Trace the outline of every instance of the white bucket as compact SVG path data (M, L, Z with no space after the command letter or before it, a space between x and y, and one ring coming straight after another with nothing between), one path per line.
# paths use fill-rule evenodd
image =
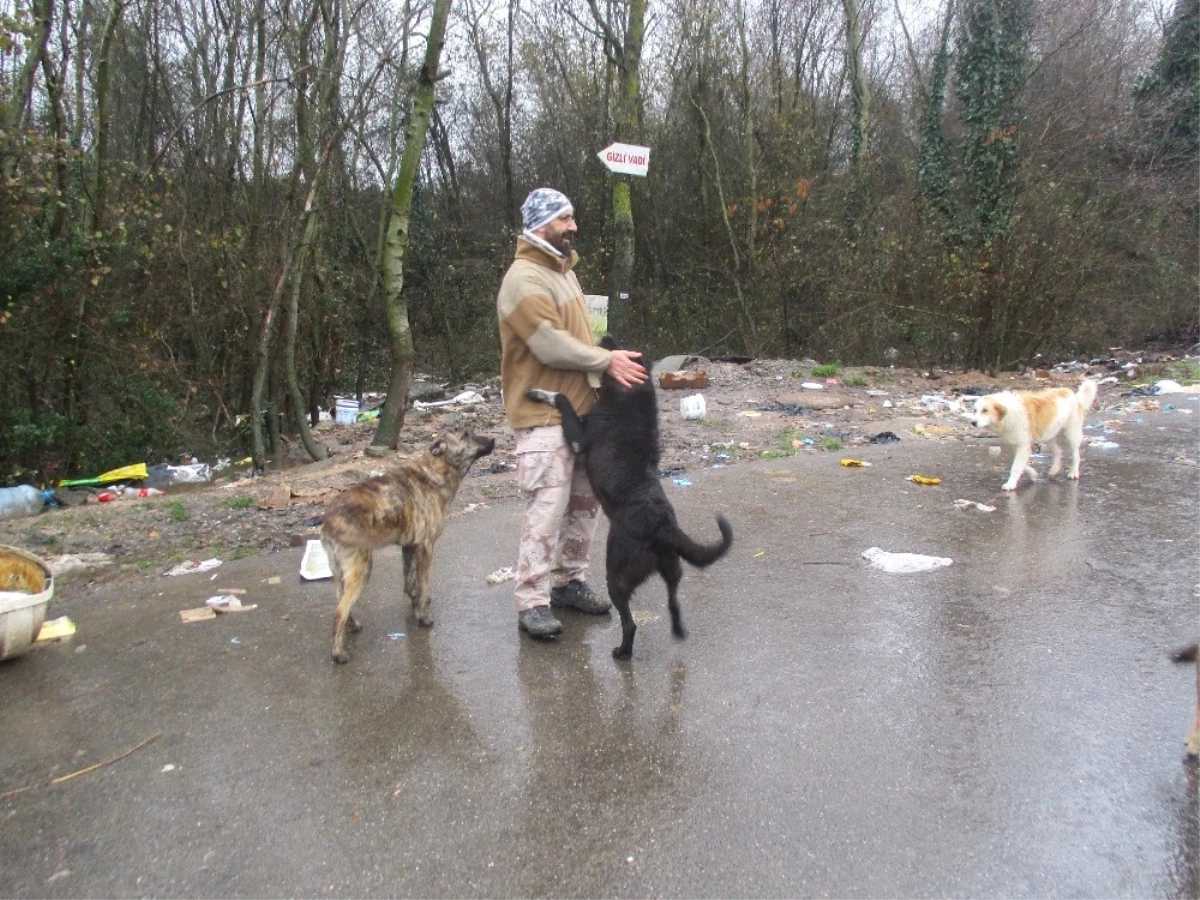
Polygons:
M0 546L0 582L7 588L0 591L0 660L24 653L35 641L43 623L47 607L54 594L54 581L51 571L45 562L32 554L15 547Z
M336 401L336 422L340 424L354 424L357 420L359 409L359 403L355 400L338 398Z
M680 403L680 413L683 418L689 420L696 420L704 418L706 414L706 402L703 394L696 394L681 398Z

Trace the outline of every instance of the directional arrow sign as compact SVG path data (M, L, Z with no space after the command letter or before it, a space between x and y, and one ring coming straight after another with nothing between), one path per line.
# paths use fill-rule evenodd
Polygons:
M642 176L647 176L650 148L646 147L621 143L614 143L597 154L609 170L615 173Z

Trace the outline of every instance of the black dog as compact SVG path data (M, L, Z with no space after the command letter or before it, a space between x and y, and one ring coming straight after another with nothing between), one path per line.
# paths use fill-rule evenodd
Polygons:
M610 522L606 553L606 572L609 595L621 618L623 642L612 651L616 659L630 659L636 628L628 605L633 592L656 569L666 582L673 635L685 638L676 592L682 575L681 558L698 567L705 567L723 556L733 544L732 527L722 515L716 517L723 539L715 545L699 545L679 528L673 508L666 496L657 474L660 455L657 401L652 381L627 390L605 373L595 407L582 419L563 394L533 389L525 392L528 399L555 406L561 414L565 440L577 453L584 454L585 472ZM607 336L600 343L608 350L617 345Z

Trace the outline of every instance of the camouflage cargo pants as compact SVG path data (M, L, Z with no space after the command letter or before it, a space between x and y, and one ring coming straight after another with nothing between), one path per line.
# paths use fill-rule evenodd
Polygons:
M590 546L596 527L599 506L582 467L563 439L561 426L557 425L516 430L517 481L526 499L519 544L515 598L518 611L549 604L549 590L575 580L582 580L588 566Z

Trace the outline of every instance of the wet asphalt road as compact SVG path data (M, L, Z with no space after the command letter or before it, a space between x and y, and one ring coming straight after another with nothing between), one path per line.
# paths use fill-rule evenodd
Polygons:
M539 645L517 633L509 584L488 588L483 576L512 562L520 509L510 501L454 518L441 543L434 576L436 628L417 632L399 598L399 552L384 551L357 614L364 625L343 668L329 661L332 585L298 582L299 551L227 563L211 576L147 577L126 590L66 582L51 613L71 615L79 629L73 643L42 647L0 667L0 792L33 786L0 802L0 896L15 897L144 896L483 896L1196 897L1200 891L1196 769L1182 762L1182 739L1193 712L1195 674L1167 654L1198 636L1198 469L1172 461L1180 453L1198 459L1196 417L1176 413L1127 418L1116 450L1087 452L1081 482L1026 485L1012 498L999 492L1008 464L982 440L962 443L905 442L855 450L872 468L841 469L831 453L689 472L692 486L667 485L687 531L715 540L714 511L725 511L737 531L732 554L705 572L687 571L681 595L688 640L671 639L661 582L649 582L634 602L640 626L631 664L613 662L617 620L567 615L558 641ZM954 565L928 574L894 575L871 569L859 555L870 546L951 557ZM244 587L257 610L183 626L177 613L228 587ZM109 760L154 735L159 738L124 758L54 787L49 779ZM954 510L957 497L997 503L996 513ZM944 478L936 489L905 481L914 471Z

